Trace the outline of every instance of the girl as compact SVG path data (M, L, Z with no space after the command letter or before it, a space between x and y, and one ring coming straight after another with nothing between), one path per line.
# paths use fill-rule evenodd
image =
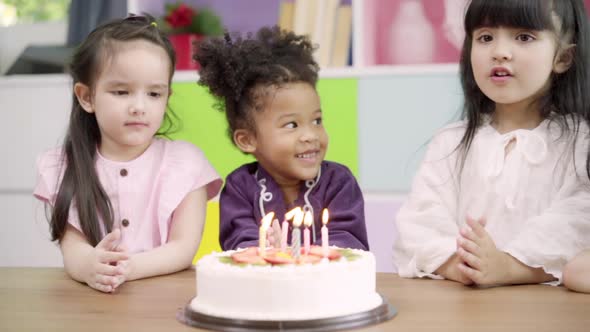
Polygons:
M232 141L242 152L253 155L258 162L244 165L229 175L220 197L220 240L222 248L226 250L257 245L261 217L272 210L278 216L282 216L293 207L300 206L313 214L315 222L311 227L311 242L319 241L319 231L322 224L320 215L324 207L330 210L330 243L343 247L368 249L367 237L364 219L364 203L361 191L353 175L345 166L324 160L329 138L322 124L322 112L316 87L318 67L312 56L313 47L306 37L296 35L291 32L282 31L276 28L262 28L254 37L232 39L227 33L224 39L215 39L202 43L196 57L201 65L199 84L207 86L225 109Z
M74 54L70 69L73 80L73 103L69 125L63 147L43 154L38 161L39 178L33 195L51 206L50 226L52 238L60 243L66 271L73 278L103 292L112 292L125 281L170 273L189 267L199 244L205 216L207 199L216 195L221 187L221 181L200 150L186 142L170 141L154 137L161 125L166 112L175 61L175 55L170 43L158 29L151 18L134 16L102 25L91 33Z
M550 282L560 284L565 263L584 248L590 246L590 178L589 152L590 92L589 77L590 65L588 20L582 0L544 1L510 0L498 1L473 0L468 7L464 23L466 32L460 67L465 100L464 115L465 120L442 129L433 139L413 184L412 192L397 217L399 236L394 246L394 258L401 276L444 278L467 284L495 285Z

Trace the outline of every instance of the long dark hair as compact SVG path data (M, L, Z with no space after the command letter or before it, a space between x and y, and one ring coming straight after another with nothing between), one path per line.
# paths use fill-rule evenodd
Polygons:
M308 37L299 35L274 27L263 27L255 35L249 34L244 37L237 35L233 36L228 33L222 38L212 39L201 43L194 59L201 64L199 84L208 88L212 95L216 97L217 101L215 108L221 111L225 111L229 127L229 137L233 138L233 132L237 129L255 129L252 120L252 111L261 109L267 97L265 88L272 87L279 87L284 84L298 82L308 83L315 88L317 81L319 68L312 55L314 48Z
M99 243L103 236L99 220L102 218L104 229L108 234L113 228L113 213L111 203L100 182L95 167L96 150L101 141L100 130L94 113L89 113L83 110L74 93L68 129L63 144L63 158L65 169L50 218L50 227L52 240L62 241L68 221L70 204L75 204L82 232L92 247ZM100 26L93 31L89 35L76 51L69 66L69 71L73 80L73 84L80 83L87 85L92 91L95 83L101 72L101 66L107 57L112 56L112 52L116 52L113 42L122 42L136 40L145 40L162 47L167 53L170 60L170 82L174 71L175 61L174 49L165 35L153 23L154 19L148 16L131 16L124 19L118 19ZM171 119L166 118L170 128Z
M467 128L459 146L463 154L463 163L478 128L482 123L485 115L494 113L495 103L485 95L476 84L470 60L474 30L484 26L498 27L496 26L517 27L534 30L547 30L554 31L561 42L576 44L572 65L566 72L559 74L553 73L550 78L550 88L538 101L542 117L558 122L564 130L573 132L573 137L577 136L582 121L590 126L590 31L587 14L582 0L557 0L549 1L527 0L504 0L500 1L472 0L467 10L464 22L466 35L461 55L460 67L461 81L464 93L464 107L462 117L467 120ZM590 178L590 149L586 161L586 173ZM561 27L556 27L552 14L560 19ZM568 124L568 115L573 115L573 129Z

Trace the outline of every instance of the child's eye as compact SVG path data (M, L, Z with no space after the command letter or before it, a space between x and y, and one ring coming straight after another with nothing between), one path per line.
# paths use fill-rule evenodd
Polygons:
M520 34L517 36L517 40L523 42L527 42L531 41L535 39L532 35L528 34Z
M285 128L289 129L293 129L298 127L297 123L293 121L291 122L290 122L284 125Z
M128 93L128 91L124 90L115 90L111 92L113 94L118 96L127 95Z
M484 35L480 35L477 39L479 41L485 43L491 42L493 39L494 38L490 35L488 34L482 34Z
M323 119L321 117L316 119L312 122L316 125L321 125L323 123Z
M162 94L158 92L150 92L148 95L151 97L157 98L161 96Z

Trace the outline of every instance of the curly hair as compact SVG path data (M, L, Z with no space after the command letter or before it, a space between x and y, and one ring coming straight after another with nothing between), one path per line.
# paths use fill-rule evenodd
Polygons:
M275 27L262 27L255 35L248 33L245 38L237 34L230 34L226 32L223 38L208 39L200 44L195 56L201 67L199 73L199 85L208 87L210 92L217 100L215 108L221 111L225 111L229 126L228 131L231 139L236 129L255 129L252 116L253 111L259 111L263 109L269 93L288 83L302 82L307 83L315 88L317 82L319 67L315 61L312 54L315 49L307 36L303 36Z

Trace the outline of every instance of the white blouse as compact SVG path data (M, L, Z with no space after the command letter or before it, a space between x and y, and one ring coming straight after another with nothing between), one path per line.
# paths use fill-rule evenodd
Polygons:
M509 254L528 266L541 268L561 281L563 268L566 262L583 249L590 248L590 183L586 170L586 161L589 144L589 130L586 124L581 124L579 133L575 139L571 134L563 134L559 123L546 120L532 130L519 129L505 134L498 133L488 122L477 130L461 172L462 153L457 148L466 128L466 122L455 123L440 130L429 145L425 158L413 182L411 193L399 212L396 221L398 232L393 255L399 274L404 277L424 277L441 278L432 273L456 252L456 241L461 227L466 224L466 216L486 218L486 229L498 249ZM505 152L510 141L514 141L509 152Z

